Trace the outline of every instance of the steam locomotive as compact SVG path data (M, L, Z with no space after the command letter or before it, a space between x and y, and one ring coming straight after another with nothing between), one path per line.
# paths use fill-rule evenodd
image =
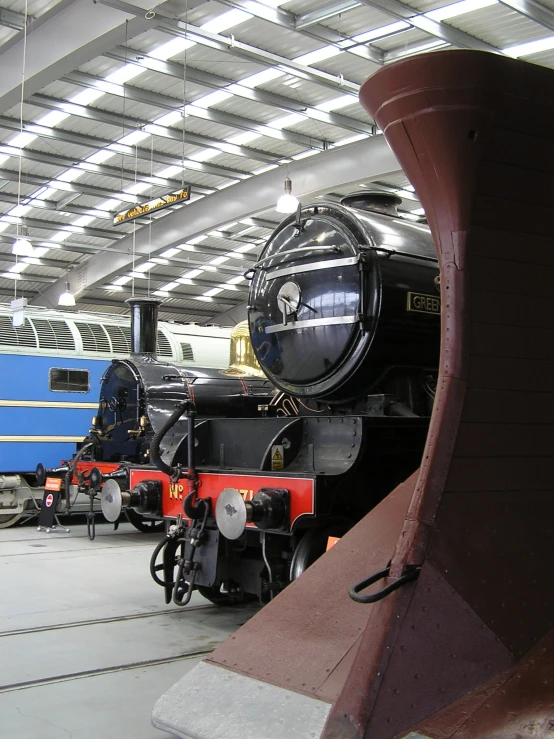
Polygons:
M302 573L327 547L331 537L339 537L419 465L426 436L437 377L440 320L439 275L432 239L427 227L400 219L396 209L401 199L387 194L366 192L345 197L340 204L320 203L301 208L277 227L252 271L247 314L254 353L276 392L259 417L197 419L192 396L167 403L150 447L150 465L128 467L124 478L114 474L104 481L101 504L107 518L116 518L122 507L164 517L172 525L153 553L150 573L165 590L166 601L186 606L194 589L215 603L224 604L255 598L264 603ZM166 370L144 379L147 394L159 398L171 387L172 375Z
M0 523L0 529L14 525L24 516L37 515L44 490L36 484L35 469L39 459L48 467L55 467L75 453L75 442L81 442L90 427L90 418L97 406L100 381L112 358L130 356L131 338L128 317L108 315L99 316L83 312L65 312L27 306L22 322L14 321L10 305L0 306ZM164 360L194 367L223 368L228 364L231 329L164 322L159 323L157 342L158 356ZM86 497L79 496L72 510L82 510L86 503Z
M40 462L36 470L37 483L43 487L49 478L52 488L62 487L51 483L62 480L65 511L70 511L72 491L89 494L91 501L89 535L94 531L92 502L106 480L117 480L122 487L127 487L130 466L149 464L152 444L156 445L159 432L177 403L193 401L199 416L253 416L263 413L274 393L273 388L251 355L246 327L240 323L230 334L230 367L225 370L209 368L194 368L159 360L156 354L156 339L158 331L158 312L161 301L149 298L132 298L127 301L131 310L131 356L125 359L114 359L102 376L98 410L92 420L92 428L71 461L49 470ZM145 532L164 531L165 523L148 511L129 508L125 512L130 522L138 529Z

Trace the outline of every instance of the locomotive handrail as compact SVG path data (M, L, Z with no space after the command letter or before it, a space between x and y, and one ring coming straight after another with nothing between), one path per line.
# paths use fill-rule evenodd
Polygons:
M376 246L368 244L364 244L359 247L378 252L382 252L390 256L400 256L407 257L422 261L437 263L438 259L434 257L411 253L380 246Z
M302 252L331 251L335 253L340 253L343 249L343 247L339 245L324 245L320 246L300 247L296 249L292 249L285 252L280 252L271 256L265 257L255 263L252 266L249 271L254 271L266 262L279 257L285 257L290 254L295 255Z

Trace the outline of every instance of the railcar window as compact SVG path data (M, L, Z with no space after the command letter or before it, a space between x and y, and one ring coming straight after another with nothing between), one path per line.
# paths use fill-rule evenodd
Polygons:
M88 370L82 370L58 368L51 368L49 372L49 389L54 392L76 392L85 393L89 391L90 387L90 374Z

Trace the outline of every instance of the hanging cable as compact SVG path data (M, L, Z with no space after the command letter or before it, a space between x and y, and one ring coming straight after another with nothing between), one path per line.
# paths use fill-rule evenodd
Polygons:
M23 114L24 96L26 65L27 41L28 11L28 0L25 0L24 13L23 42L22 76L21 83L20 116L20 137L22 137L23 131ZM23 158L22 153L21 138L20 140L18 170L17 206L19 207L21 199L22 161ZM17 277L14 281L14 299L17 299ZM19 239L20 231L19 222L16 225L16 240ZM18 260L18 256L16 253L15 263L17 266Z

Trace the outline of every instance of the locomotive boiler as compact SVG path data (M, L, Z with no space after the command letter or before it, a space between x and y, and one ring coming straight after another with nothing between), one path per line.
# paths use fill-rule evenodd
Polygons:
M152 444L157 444L157 436L178 403L193 402L199 416L254 416L264 413L274 393L273 387L260 370L244 336L245 326L239 325L231 332L230 367L226 370L190 367L159 360L156 355L156 341L160 300L148 298L132 298L127 301L131 309L131 356L127 359L114 359L102 376L98 409L92 420L92 427L73 459L56 469L46 470L43 464L38 465L36 474L39 485L45 485L47 478L63 480L66 508L70 507L71 488L91 496L91 503L107 479L117 479L123 487L128 486L129 466L149 464ZM163 531L165 524L145 510L129 509L125 510L129 521L141 531ZM179 421L174 429L178 433L181 427Z
M119 512L121 506L161 516L172 522L167 535L154 551L150 573L165 590L166 602L186 605L194 589L217 604L255 598L265 602L302 573L326 549L331 537L339 537L418 466L426 437L437 374L440 320L439 275L432 239L426 226L401 220L396 209L400 199L384 193L363 192L344 198L340 204L319 203L302 208L276 228L251 272L248 317L253 348L260 365L276 390L265 418L207 418L197 423L195 404L184 398L165 422L151 451L151 466L130 467L127 487L114 478L104 485L103 503Z

